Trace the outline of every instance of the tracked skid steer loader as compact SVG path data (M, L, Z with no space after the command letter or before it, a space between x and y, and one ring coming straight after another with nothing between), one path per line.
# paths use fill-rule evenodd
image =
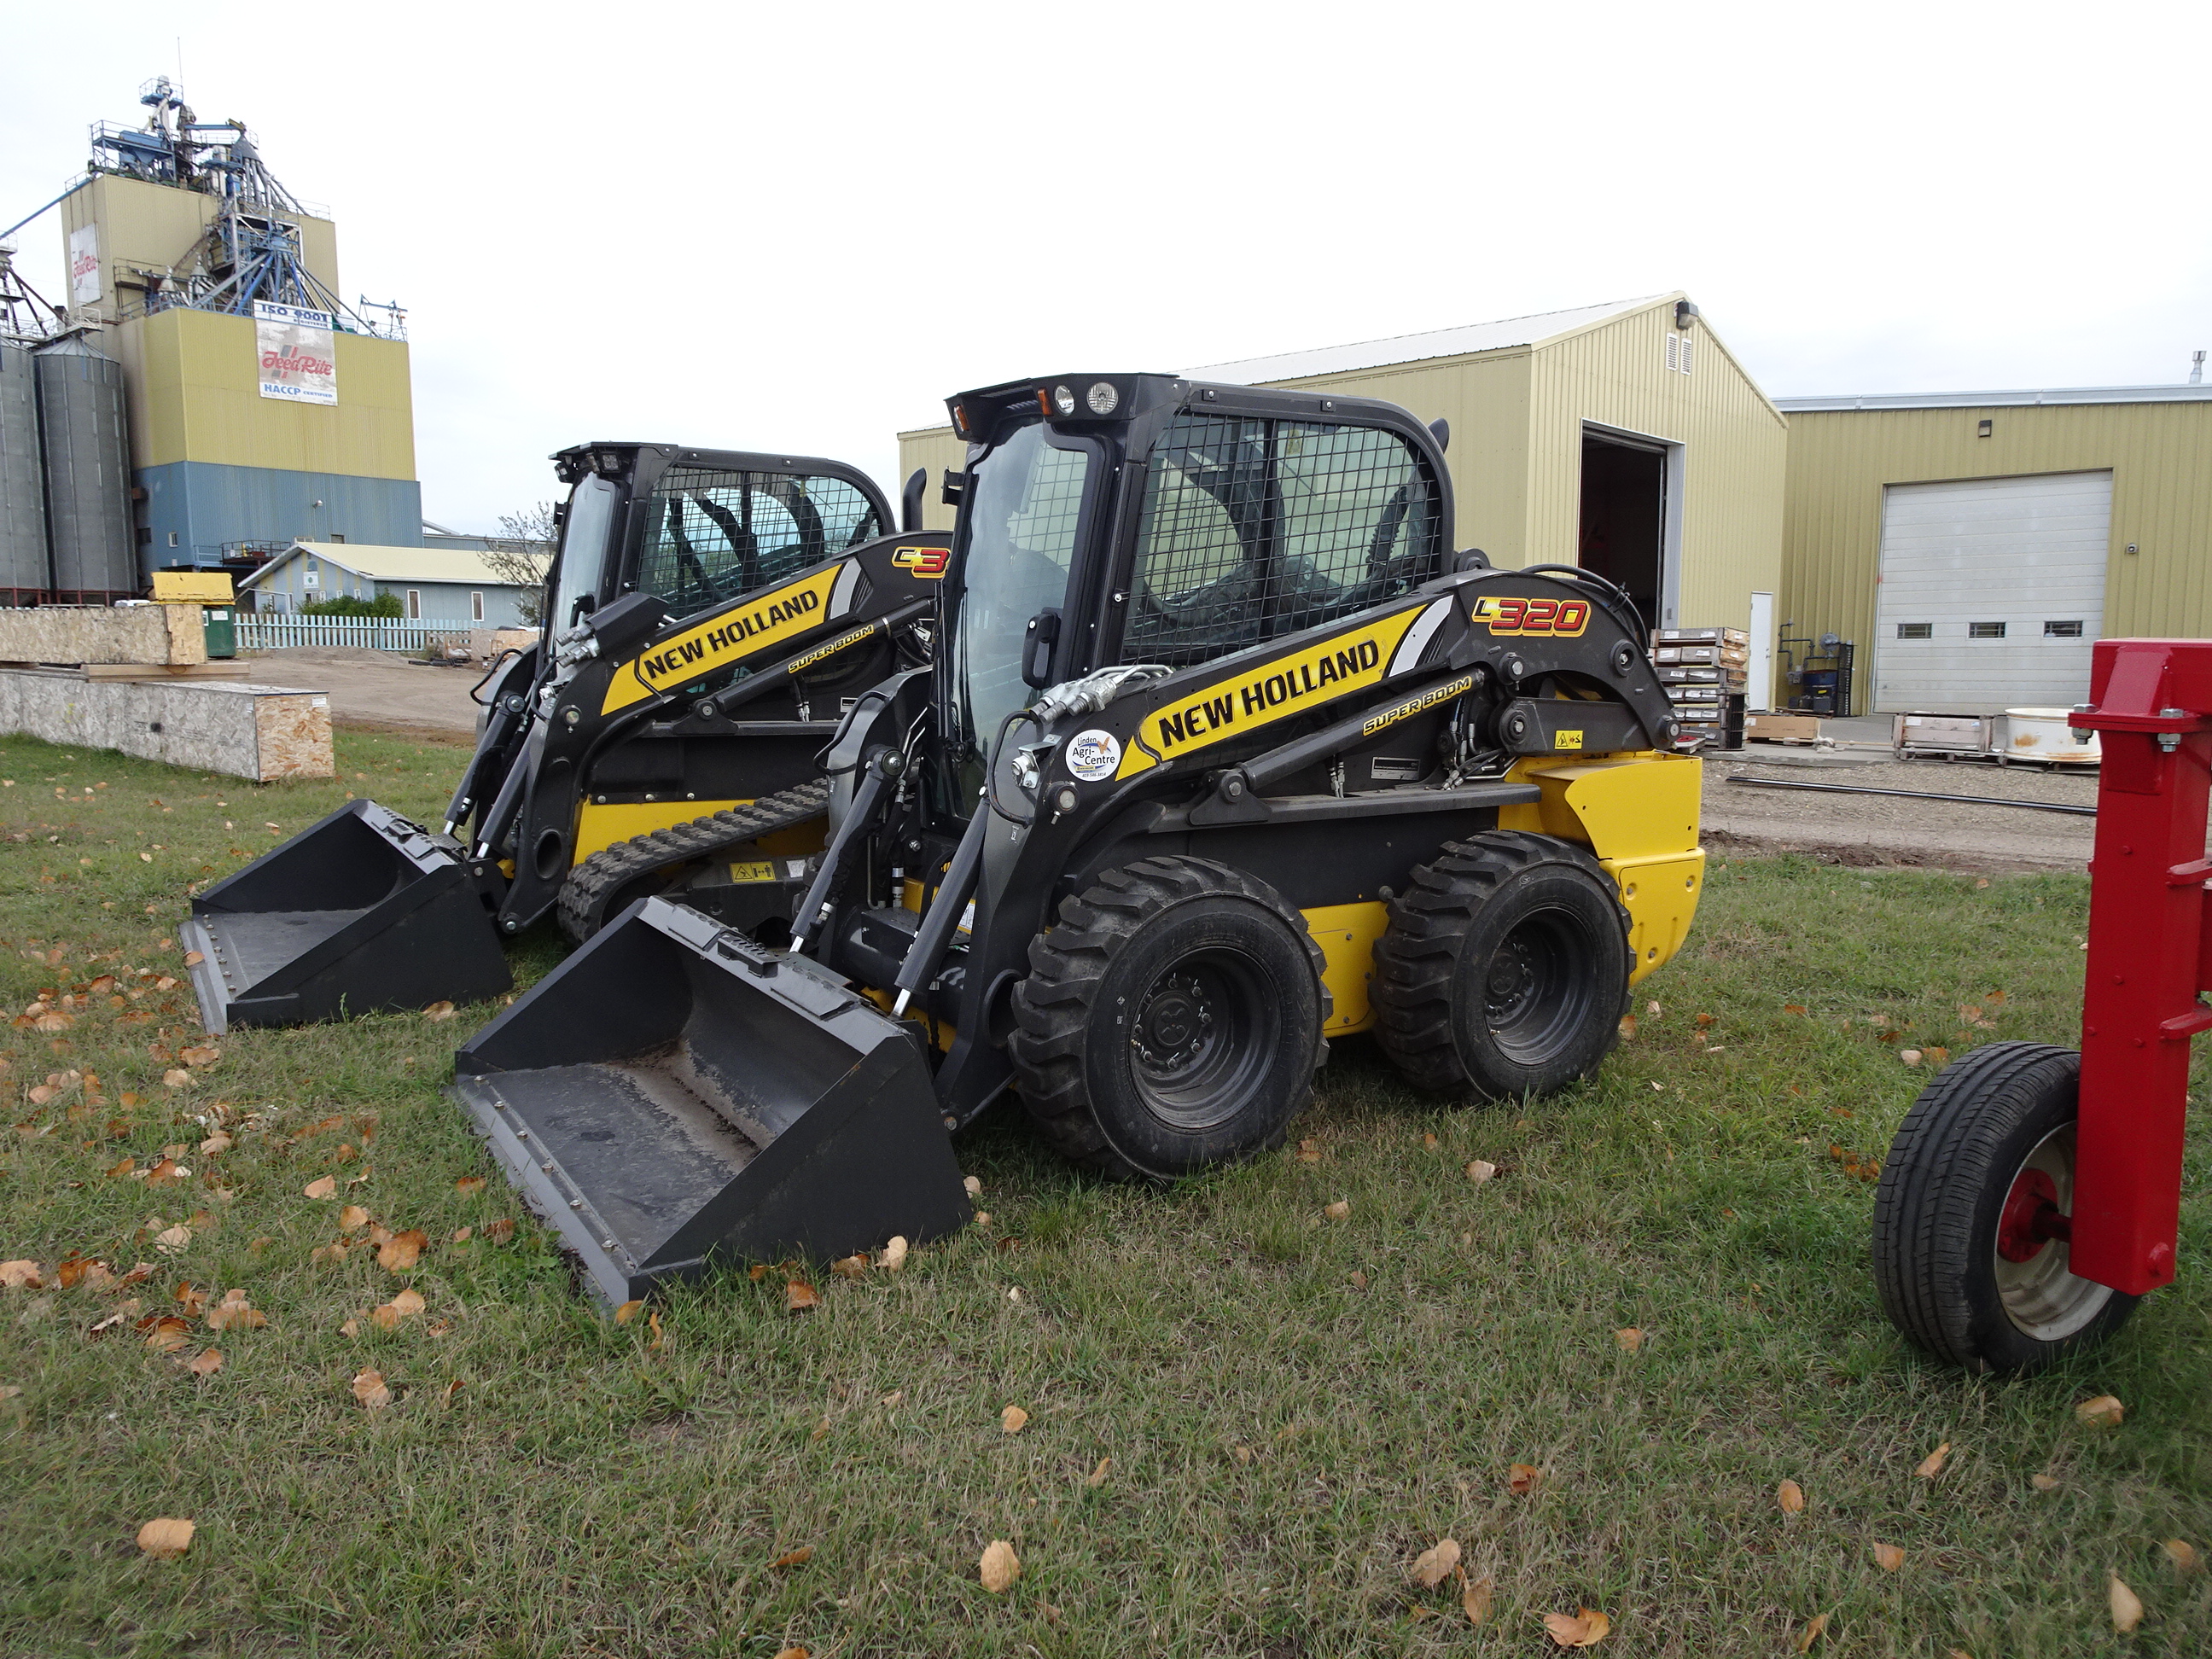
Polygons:
M1567 567L1493 570L1478 552L1454 555L1443 428L1370 400L1114 374L1006 384L951 401L967 465L944 484L959 514L932 660L889 675L845 715L828 757L830 833L791 911L758 926L654 896L640 899L459 1051L455 1091L507 1169L614 1302L738 1256L833 1255L953 1230L969 1215L948 1137L1011 1089L1053 1146L1102 1173L1170 1179L1279 1146L1334 1037L1364 1031L1421 1087L1492 1099L1547 1094L1589 1074L1613 1043L1630 987L1681 945L1702 889L1698 762L1673 753L1679 729L1632 605L1612 586Z
M370 800L354 801L196 897L183 933L205 1026L297 1024L489 996L512 985L502 944L550 912L574 941L642 893L684 890L696 907L750 930L789 916L808 853L820 847L828 790L816 760L857 695L904 662L924 660L950 539L919 530L919 474L906 493L903 533L890 534L889 504L865 474L829 459L598 442L554 457L571 495L560 511L561 549L547 579L540 642L499 663L479 688L480 738L440 829L428 829Z

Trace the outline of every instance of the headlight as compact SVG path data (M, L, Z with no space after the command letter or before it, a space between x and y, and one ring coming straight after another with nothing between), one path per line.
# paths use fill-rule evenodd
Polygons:
M1054 406L1061 416L1072 416L1076 411L1076 399L1071 389L1063 384L1055 388L1053 396Z
M1094 415L1103 417L1111 415L1118 405L1118 392L1111 383L1101 381L1094 384L1089 388L1086 399L1089 409Z

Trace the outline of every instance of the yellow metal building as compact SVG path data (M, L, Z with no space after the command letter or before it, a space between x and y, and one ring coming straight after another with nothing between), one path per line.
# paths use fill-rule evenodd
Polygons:
M99 172L61 204L64 246L98 262L98 298L82 297L72 309L77 319L98 324L97 348L123 362L141 567L211 562L242 544L286 544L295 538L410 546L420 543L420 496L415 472L409 354L406 342L339 328L332 338L337 389L334 405L263 397L253 317L163 302L162 293L191 274L191 259L226 204L208 191ZM297 228L301 264L332 294L340 290L335 225L327 216L286 210L282 216Z
M1681 292L1504 321L1188 370L1189 379L1339 392L1398 403L1428 422L1448 422L1459 546L1482 548L1497 565L1585 564L1621 583L1658 627L1732 625L1771 640L1779 589L1787 422ZM964 451L947 427L901 432L901 472L960 468ZM1770 656L1754 653L1751 703L1762 707ZM949 527L950 510L933 506L932 528Z
M2212 386L2180 386L1782 399L1790 426L1784 531L1784 612L1797 635L1836 635L1856 646L1855 712L1986 712L2008 706L2067 707L2087 698L2090 647L2098 637L2212 635Z

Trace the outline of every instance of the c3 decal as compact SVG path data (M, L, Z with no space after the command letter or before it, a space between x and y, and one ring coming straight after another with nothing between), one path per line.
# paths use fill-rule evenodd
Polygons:
M918 580L942 580L946 574L951 556L949 548L905 544L896 549L892 556L892 563Z

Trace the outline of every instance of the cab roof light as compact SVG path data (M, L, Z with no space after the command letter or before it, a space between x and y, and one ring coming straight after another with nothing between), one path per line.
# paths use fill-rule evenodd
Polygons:
M1042 415L1049 419L1054 413L1050 392L1045 387L1038 387L1036 392L1036 398Z
M964 404L957 403L952 407L951 412L957 433L964 439L971 435Z

